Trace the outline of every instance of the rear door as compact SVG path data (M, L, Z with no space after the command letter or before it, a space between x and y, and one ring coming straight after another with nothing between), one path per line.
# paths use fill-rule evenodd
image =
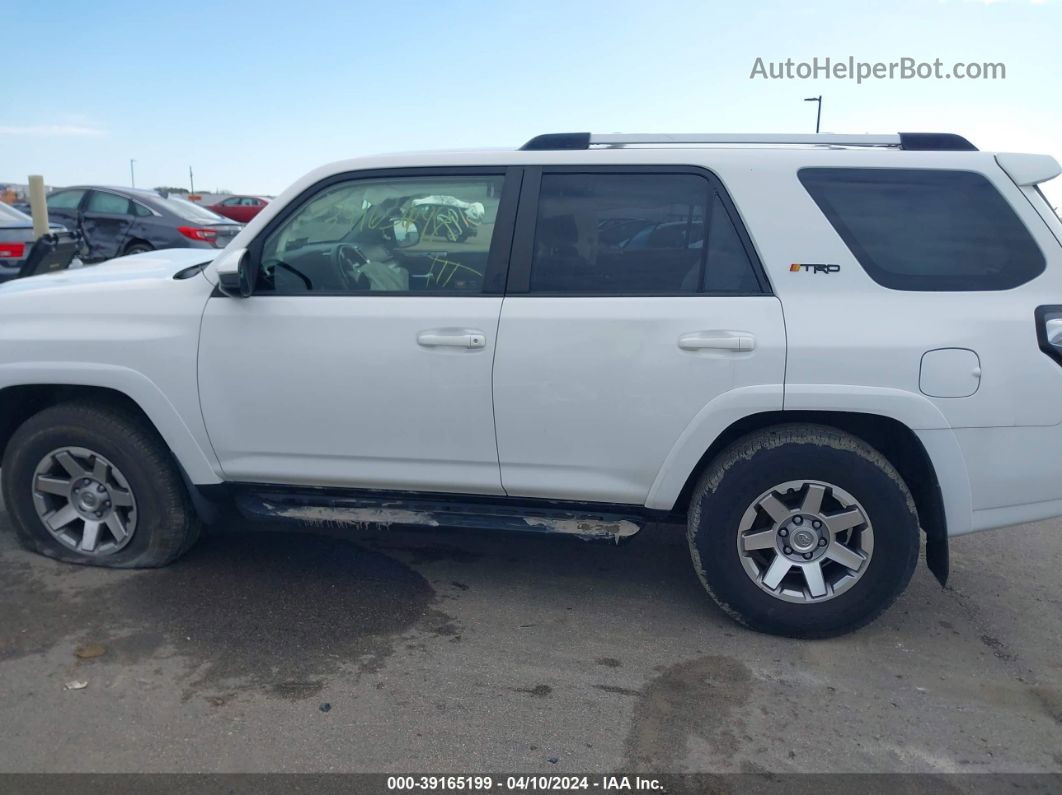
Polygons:
M736 388L768 384L770 398L758 409L780 409L785 357L785 337L780 303L772 294L734 207L716 177L698 168L558 168L527 169L506 296L501 315L494 372L495 410L502 481L509 495L636 504L643 504L666 458L710 402Z
M108 191L92 189L82 212L82 229L91 259L98 260L113 258L120 254L128 237L129 231L134 219L134 213L129 198Z

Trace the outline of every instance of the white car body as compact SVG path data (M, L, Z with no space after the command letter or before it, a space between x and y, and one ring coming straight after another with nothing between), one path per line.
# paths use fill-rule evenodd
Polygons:
M208 267L179 280L174 273L205 260L201 250L163 250L85 269L48 275L0 286L0 391L24 385L63 384L114 389L134 401L154 424L192 484L249 483L577 501L671 511L713 442L737 423L764 412L856 413L892 419L916 434L939 482L947 534L952 535L1062 515L1062 485L1057 452L1062 446L1062 368L1039 347L1033 310L1062 300L1062 225L1034 185L1057 166L1051 158L972 151L902 151L891 147L754 146L738 145L669 144L566 151L489 151L391 155L336 162L305 175L259 213ZM227 296L218 290L219 275L233 272L241 254L286 207L324 179L382 169L579 166L698 167L714 173L732 199L771 285L761 296L553 297L519 295L449 296ZM869 276L796 177L799 169L816 166L959 170L980 173L996 188L1026 227L1047 261L1043 273L1013 289L960 292L888 290ZM417 334L436 331L485 337L480 348L424 347ZM792 263L834 263L841 267L829 275L791 269ZM718 346L718 337L738 339L731 348Z

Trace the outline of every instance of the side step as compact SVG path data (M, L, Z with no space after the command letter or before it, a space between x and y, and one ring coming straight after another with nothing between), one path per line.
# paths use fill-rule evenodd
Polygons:
M541 506L525 504L500 504L496 502L463 502L434 499L425 495L398 497L393 495L339 496L327 492L241 491L236 496L236 504L241 513L250 519L287 520L311 524L363 528L399 525L481 529L566 535L589 541L609 541L617 544L640 532L647 519L637 514L575 510L558 503Z

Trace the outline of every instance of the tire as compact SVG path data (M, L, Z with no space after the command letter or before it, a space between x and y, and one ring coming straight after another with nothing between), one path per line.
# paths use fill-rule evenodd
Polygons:
M165 566L186 552L198 538L201 527L178 468L167 447L147 421L133 412L92 402L75 401L46 408L21 425L10 440L2 461L2 485L4 500L20 542L30 550L66 562L115 568L143 568ZM72 489L81 483L104 484L102 490L79 499L92 499L104 517L88 542L89 524L82 513L55 532L47 528L43 516L57 523L59 510L84 510L84 504L75 508ZM43 480L48 480L68 496L44 492ZM128 531L122 539L112 528L111 512L115 513L119 529ZM79 467L88 480L74 475ZM88 543L93 543L94 551L82 551Z
M693 494L688 519L688 538L696 573L711 596L724 611L741 624L761 632L799 638L825 638L849 632L867 624L887 609L906 587L914 571L920 544L919 522L913 499L898 472L878 451L856 437L827 426L798 424L777 426L745 436L723 451L706 470Z
M133 242L124 249L122 256L127 256L149 252L155 250L154 247L147 243L141 242Z

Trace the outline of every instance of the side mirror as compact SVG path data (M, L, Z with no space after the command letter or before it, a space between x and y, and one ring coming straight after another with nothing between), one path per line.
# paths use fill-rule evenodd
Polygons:
M215 269L219 280L218 285L221 291L231 297L248 297L252 295L256 279L257 268L252 265L246 248L240 248L233 250L225 250L215 261Z
M405 219L398 219L393 222L392 230L396 246L400 248L410 247L416 245L420 239L418 226L412 221Z

